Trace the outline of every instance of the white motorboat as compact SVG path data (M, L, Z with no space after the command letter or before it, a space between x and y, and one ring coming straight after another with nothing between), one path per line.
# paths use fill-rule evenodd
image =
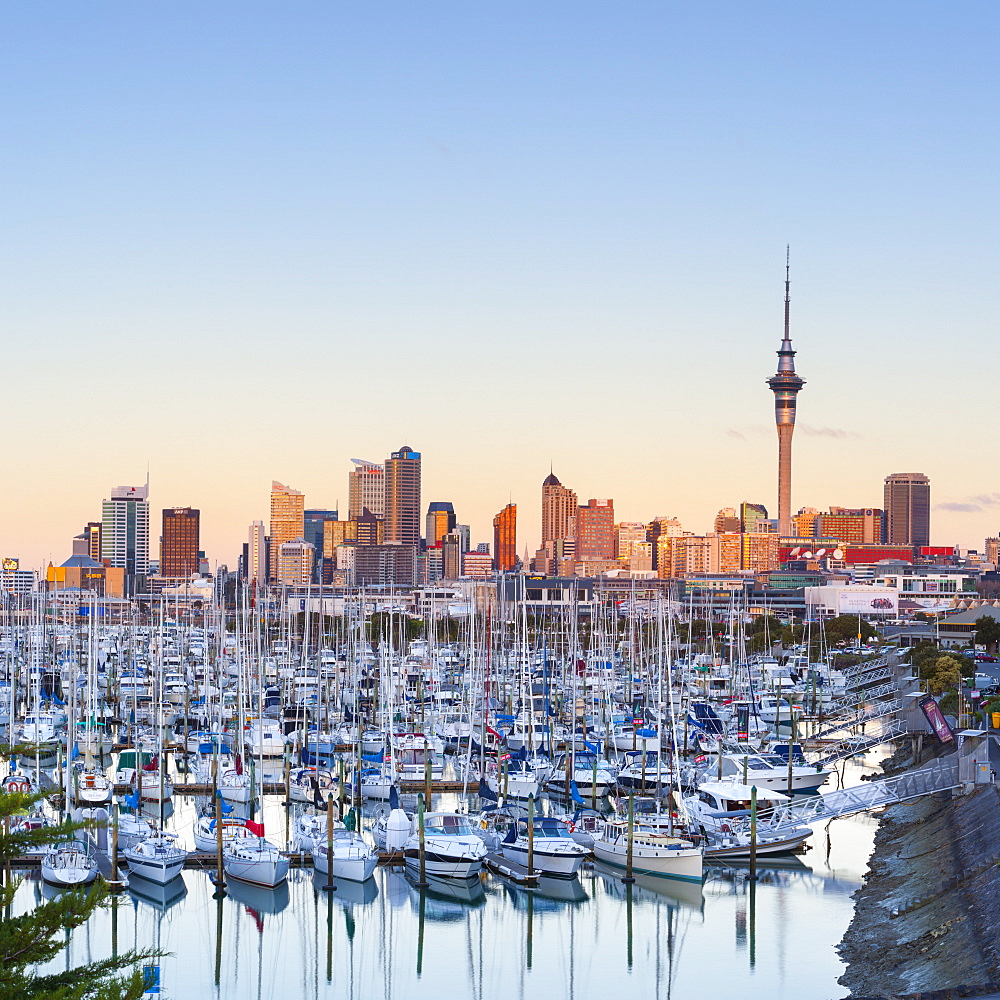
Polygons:
M471 879L479 876L487 849L481 838L475 835L466 816L455 813L438 812L424 814L424 867L427 874L445 878L462 879ZM404 861L408 869L414 872L420 871L420 838L417 818L411 823L411 834L403 848Z
M761 752L749 752L745 754L737 753L722 753L721 777L741 781L745 784L788 793L789 787L789 767L787 759L775 753ZM791 770L791 792L814 792L826 782L833 770L817 765L802 763L796 764L793 759ZM718 758L713 762L709 763L705 772L706 776L718 775Z
M750 818L752 787L733 781L705 782L699 785L696 794L683 797L684 805L693 826L699 828L706 837L705 853L707 857L744 857L750 855L751 841ZM809 827L794 822L774 823L770 821L774 811L791 801L787 795L764 788L757 788L757 812L756 851L760 855L790 853L798 848L813 833Z
M689 841L666 833L634 829L632 836L632 871L639 874L646 874L662 878L701 883L703 866L703 851ZM593 841L593 852L598 860L618 868L626 869L628 865L628 844L629 838L627 821L617 820L605 824L604 829L595 835Z
M641 791L653 791L670 785L671 770L669 762L661 757L655 749L650 750L628 751L624 752L625 764L618 772L617 781L620 786Z
M41 871L43 879L50 884L58 886L78 886L88 884L96 879L99 871L97 863L88 845L82 841L72 840L55 844L44 855L41 862Z
M188 852L176 845L174 834L159 833L136 842L122 852L132 872L152 882L162 885L179 875L183 869Z
M289 868L289 858L285 855L273 844L264 838L256 836L235 837L223 845L223 863L226 874L230 877L256 885L267 887L275 887L285 881Z
M286 747L286 740L279 721L267 719L255 719L250 724L245 735L245 742L247 753L257 757L283 757Z
M543 875L567 878L575 876L590 851L573 840L568 824L559 819L548 817L535 817L532 826L533 836L529 845L527 821L523 820L513 827L500 846L500 851L505 858L527 868L531 858L531 870Z
M358 833L341 828L333 831L333 876L359 882L370 878L378 863L378 854ZM324 837L312 848L312 856L315 870L325 875L329 873L329 865L328 840Z
M429 761L432 780L441 780L443 776L443 756L437 752L433 741L423 734L400 734L393 737L392 757L399 780L405 782L421 782L425 780L426 770Z

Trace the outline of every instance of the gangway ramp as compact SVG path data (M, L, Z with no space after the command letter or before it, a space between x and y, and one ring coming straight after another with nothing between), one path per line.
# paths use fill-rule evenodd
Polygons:
M855 786L802 799L773 812L766 822L766 826L779 826L787 824L814 825L823 821L912 800L925 795L957 788L963 783L959 779L959 756L954 754L907 773L877 781L863 782Z

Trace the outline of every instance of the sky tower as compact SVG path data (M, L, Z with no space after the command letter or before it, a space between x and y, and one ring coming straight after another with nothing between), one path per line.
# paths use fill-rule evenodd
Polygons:
M791 515L791 447L795 421L797 395L805 383L795 372L794 357L796 352L792 349L789 326L790 308L790 289L789 252L786 247L786 271L784 313L784 336L778 354L779 360L777 373L767 381L775 399L775 419L779 445L778 478L778 533L785 538L793 534Z

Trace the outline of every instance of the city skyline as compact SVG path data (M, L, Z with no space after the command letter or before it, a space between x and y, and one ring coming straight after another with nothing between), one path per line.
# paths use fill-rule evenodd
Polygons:
M233 561L253 520L267 520L267 482L291 482L317 507L347 509L345 473L351 454L380 459L405 440L424 455L423 496L449 498L479 541L504 503L519 504L519 536L533 550L539 536L537 486L551 464L580 497L613 497L619 520L675 515L695 532L709 530L716 510L750 499L776 511L772 406L762 381L781 335L781 265L786 243L795 249L795 346L809 383L798 410L791 506L879 507L881 482L891 470L919 469L934 482L933 541L975 547L997 532L1000 502L977 436L954 434L949 406L970 426L991 425L991 366L960 363L992 351L998 305L992 80L999 11L972 4L843 4L833 8L695 8L508 5L503 11L449 5L428 14L394 3L366 10L305 3L296 17L250 2L238 20L117 4L86 11L59 1L0 12L4 126L17 155L0 164L7 200L2 273L8 408L19 428L5 443L6 467L21 485L0 497L0 550L35 568L62 561L82 524L98 519L110 483L143 481L148 462L155 506L200 508L202 545L211 563ZM944 394L936 419L914 420ZM102 405L80 405L81 393L98 391Z

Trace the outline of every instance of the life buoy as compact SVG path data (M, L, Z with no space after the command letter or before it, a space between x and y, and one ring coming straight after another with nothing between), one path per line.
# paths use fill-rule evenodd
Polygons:
M720 827L720 832L727 833L731 832L730 826L726 823L722 823Z
M574 833L576 828L575 823L571 821L567 821L566 824L570 833Z

